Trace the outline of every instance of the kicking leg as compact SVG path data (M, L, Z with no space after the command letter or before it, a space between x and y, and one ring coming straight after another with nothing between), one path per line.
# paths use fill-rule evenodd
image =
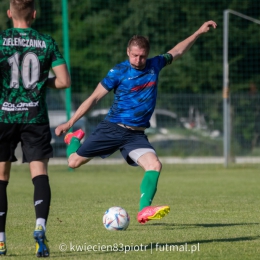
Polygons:
M169 206L151 206L154 197L157 190L158 179L159 179L161 168L162 170L162 165L158 158L156 154L151 152L149 152L144 154L138 159L138 163L145 171L144 177L141 183L140 188L141 196L140 201L139 212L137 218L140 223L144 223L150 220L156 219L160 219L170 212Z

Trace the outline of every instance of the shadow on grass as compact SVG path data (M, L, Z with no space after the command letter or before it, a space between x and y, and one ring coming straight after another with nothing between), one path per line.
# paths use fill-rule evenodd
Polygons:
M193 224L180 224L162 223L154 223L149 225L154 226L166 226L168 230L169 227L203 227L209 228L212 227L221 227L242 226L247 225L245 226L254 225L259 225L260 223L211 223L203 224L205 223Z

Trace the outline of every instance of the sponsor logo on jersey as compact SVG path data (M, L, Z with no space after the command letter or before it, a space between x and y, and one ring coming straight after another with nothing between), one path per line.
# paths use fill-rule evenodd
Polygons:
M155 86L156 86L156 81L151 81L153 82L144 83L146 84L138 85L136 86L131 89L131 92L138 91L143 89L148 88Z
M16 38L3 38L3 46L16 46L29 47L42 48L46 48L46 44L45 41L38 40L34 39L30 39Z
M17 104L10 103L8 102L4 102L2 106L2 110L9 111L29 111L27 110L31 107L38 107L39 105L39 101L35 102L33 102L27 103L21 102Z

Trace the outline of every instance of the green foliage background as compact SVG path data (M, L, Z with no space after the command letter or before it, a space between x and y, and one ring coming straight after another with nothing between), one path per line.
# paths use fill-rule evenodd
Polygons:
M135 34L140 34L150 37L151 47L150 57L166 52L179 42L187 37L195 31L207 20L213 20L217 22L218 26L217 30L213 31L201 37L187 54L175 63L162 71L160 79L160 91L168 93L216 93L222 89L222 78L223 28L223 11L228 8L255 18L260 18L259 12L260 2L253 0L242 1L236 0L184 0L180 1L166 0L76 0L68 0L71 73L72 77L72 92L91 92L97 84L115 64L127 59L126 52L126 46L130 37ZM230 27L229 54L232 82L236 85L234 89L246 89L251 81L260 83L258 62L259 58L259 25L231 15L230 20ZM63 52L62 35L62 1L48 0L37 0L37 18L33 26L37 30L51 34ZM11 25L6 16L6 11L9 1L1 1L0 5L1 31Z
M94 89L99 82L115 64L127 59L126 48L129 38L135 34L141 34L149 37L151 44L150 57L167 52L171 48L194 32L207 20L213 20L217 22L218 26L216 30L212 30L199 38L189 51L172 65L163 69L160 75L159 86L158 107L169 109L176 112L179 116L186 117L190 106L196 106L214 125L214 129L222 130L223 121L222 100L223 76L223 13L227 8L260 20L260 2L255 0L184 0L180 1L172 0L68 0L70 68L72 83L71 89L73 102L76 106L84 100ZM259 117L260 113L259 104L260 96L257 92L260 84L259 50L260 26L237 16L230 14L229 19L229 38L228 47L229 75L229 85L231 92L231 99L233 151L242 155L249 153L257 155L260 151ZM34 28L44 33L50 34L58 43L63 54L62 7L62 1L50 0L36 0L37 18L33 25ZM0 31L12 26L6 14L9 5L9 1L0 1ZM110 107L112 95L108 97L98 105L101 107Z

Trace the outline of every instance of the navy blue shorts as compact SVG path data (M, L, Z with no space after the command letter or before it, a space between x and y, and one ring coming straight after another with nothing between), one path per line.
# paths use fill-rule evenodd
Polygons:
M0 162L13 162L17 161L15 154L15 150L19 142L21 142L21 146L23 153L23 162L28 162L46 159L53 157L53 149L50 143L52 138L50 130L49 124L27 124L5 123L0 123Z
M98 157L105 158L109 156L118 150L119 150L126 161L129 165L134 166L138 165L129 157L129 153L134 150L142 148L149 148L155 150L149 142L147 137L144 131L131 130L120 126L114 123L107 121L101 121L93 133L88 137L77 151L76 153L80 156L87 158L91 158Z

